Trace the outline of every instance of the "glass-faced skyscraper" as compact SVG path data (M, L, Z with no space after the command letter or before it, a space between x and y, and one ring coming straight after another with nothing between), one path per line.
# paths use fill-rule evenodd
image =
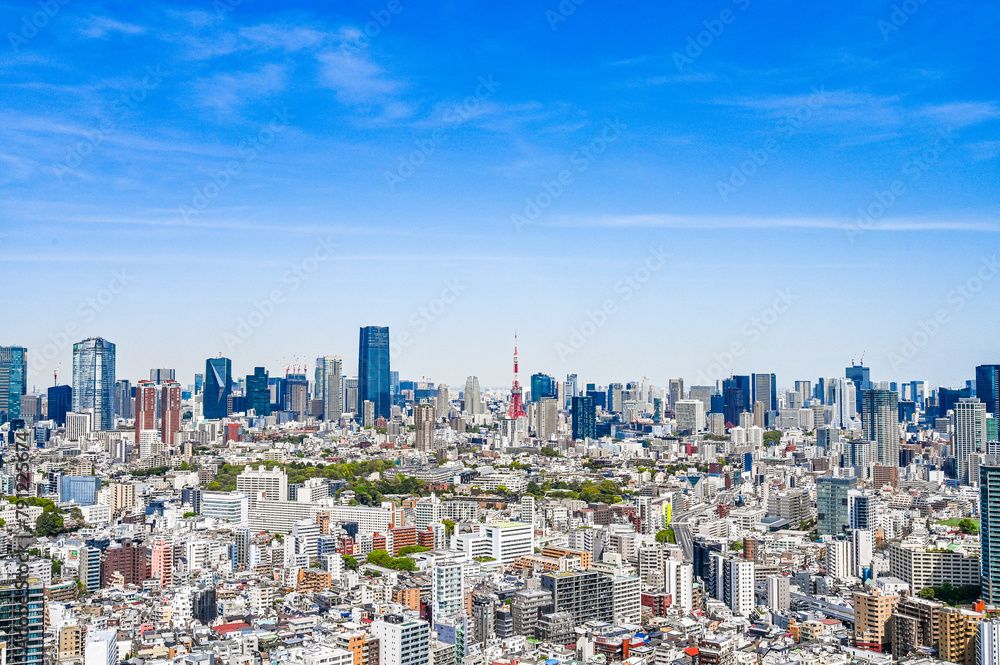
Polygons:
M360 329L357 400L354 412L360 416L363 414L362 406L365 401L371 401L375 406L375 416L388 419L391 414L389 335L389 327L367 326Z
M203 391L203 414L206 419L221 419L227 417L230 413L230 401L232 386L231 359L220 357L207 359Z
M985 455L980 466L980 511L981 525L980 532L981 554L981 582L982 598L988 605L1000 604L1000 455Z
M254 374L246 376L246 408L254 410L257 416L267 416L271 414L271 410L270 391L268 383L268 373L264 367L255 367Z
M976 395L986 406L986 411L996 417L1000 415L1000 365L981 365L976 368Z
M582 440L588 438L596 438L596 408L593 397L588 396L574 396L571 402L572 424L572 438L575 440Z
M899 427L899 407L898 392L881 389L862 390L862 425L865 438L875 444L874 460L885 466L898 467L900 438Z
M0 424L21 417L21 397L26 394L27 358L27 351L24 347L12 346L8 347L0 346Z
M94 427L103 430L110 430L114 426L115 362L116 349L115 345L100 337L94 337L82 341L73 345L73 371L72 404L74 412L82 412L88 409L93 409Z

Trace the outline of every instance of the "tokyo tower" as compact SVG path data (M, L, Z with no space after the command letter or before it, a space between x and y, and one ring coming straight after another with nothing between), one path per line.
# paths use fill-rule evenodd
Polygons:
M513 384L507 413L508 418L515 419L521 417L526 417L522 399L522 390L519 382L518 373L517 337L515 333L514 372Z

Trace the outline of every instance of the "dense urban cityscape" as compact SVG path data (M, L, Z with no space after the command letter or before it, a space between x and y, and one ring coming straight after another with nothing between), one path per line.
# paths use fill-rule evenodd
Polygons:
M657 387L646 377L605 385L533 372L523 385L516 345L511 386L484 390L475 375L458 388L408 379L391 369L389 328L361 327L356 366L333 354L271 374L262 366L236 372L229 357L207 358L202 372L185 379L169 368L151 368L148 379L120 379L115 369L117 346L99 336L72 344L71 382L27 389L30 348L0 346L0 416L6 448L2 483L6 587L0 587L4 663L76 665L154 664L201 665L465 665L587 663L729 665L934 663L995 664L1000 635L1000 506L1000 364L972 367L964 387L933 386L922 380L873 381L869 367L852 360L841 376L781 382L773 373L735 374L713 385L688 385L678 376Z

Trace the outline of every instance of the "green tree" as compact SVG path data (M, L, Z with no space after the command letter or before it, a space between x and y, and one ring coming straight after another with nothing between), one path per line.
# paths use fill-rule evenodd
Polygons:
M403 556L415 553L420 553L424 552L429 551L430 548L423 546L415 545L411 545L400 548L399 552L399 556Z
M183 518L185 518L196 517L199 513L195 512L188 511L183 514Z
M917 594L922 598L932 600L935 596L935 591L934 587L926 587Z
M53 560L51 570L53 575L57 575L61 573L62 562L58 560Z
M964 518L959 521L959 528L962 533L967 534L979 534L979 526L972 520L968 518Z
M353 556L347 555L343 555L342 558L344 562L345 568L349 570L357 570L359 565L357 560Z
M35 531L37 536L53 537L58 535L64 531L64 520L62 516L54 512L44 512L37 519L35 525Z
M729 544L729 549L733 551L740 551L743 549L744 545L742 541L734 541Z
M674 531L668 528L660 531L656 534L655 538L658 543L676 543L676 539Z
M452 520L446 519L442 521L446 529L446 537L449 537L454 534L455 530L455 522Z

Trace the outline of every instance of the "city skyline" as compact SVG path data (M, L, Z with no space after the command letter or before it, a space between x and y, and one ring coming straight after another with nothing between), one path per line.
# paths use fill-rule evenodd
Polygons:
M453 386L472 371L491 385L506 384L508 338L518 329L526 368L612 380L608 358L627 375L695 376L735 342L747 348L734 370L816 375L865 354L878 376L903 374L953 386L994 350L983 331L997 327L996 242L1000 105L989 26L996 24L996 10L971 3L925 5L899 25L890 7L772 7L742 0L711 9L700 5L560 8L517 2L499 8L348 4L338 8L289 8L272 3L176 4L137 8L72 3L41 28L23 35L23 8L0 7L9 34L0 61L4 79L0 276L18 285L2 298L7 310L32 312L5 322L6 343L38 349L74 325L70 341L102 334L122 347L122 373L136 377L149 366L177 363L174 347L206 359L223 351L237 366L274 368L283 356L349 355L355 326L338 327L344 316L411 334L392 362L404 375L436 374ZM46 386L66 347L55 362L28 372L31 384ZM135 317L155 302L157 319Z

